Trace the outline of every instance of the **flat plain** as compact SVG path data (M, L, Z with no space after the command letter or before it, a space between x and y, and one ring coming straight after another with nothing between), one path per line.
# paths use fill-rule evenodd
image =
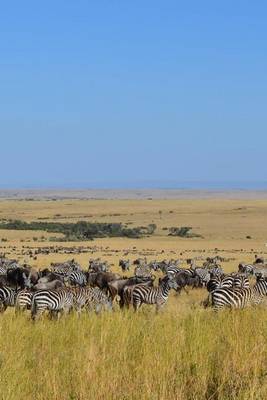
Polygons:
M33 324L28 314L15 316L12 308L0 317L0 399L9 399L201 399L267 399L267 319L265 306L231 312L226 310L218 314L203 308L199 303L207 297L206 289L195 289L177 296L173 293L163 311L156 315L153 307L145 306L135 315L132 310L120 311L116 304L113 312L100 315L67 316L58 321L44 319ZM61 235L44 232L0 230L0 253L39 268L49 267L50 263L74 258L87 270L89 258L100 257L110 263L113 271L119 271L118 264L120 257L132 260L141 256L150 260L181 259L185 267L187 258L195 257L200 266L207 256L219 255L225 258L222 266L226 272L236 271L239 261L253 262L255 254L267 257L267 202L264 196L241 196L190 196L186 198L97 199L77 198L18 199L0 200L0 219L17 219L27 221L46 221L69 222L83 221L100 222L121 222L131 227L154 223L158 227L153 235L139 239L119 238L103 238L85 242L58 242L54 240ZM168 236L166 228L188 226L202 237L182 238ZM49 254L36 254L34 250L51 247Z

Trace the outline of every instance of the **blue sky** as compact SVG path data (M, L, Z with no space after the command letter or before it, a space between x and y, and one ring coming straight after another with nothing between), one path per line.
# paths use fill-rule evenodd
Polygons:
M42 187L46 186L75 187L165 187L210 185L260 185L267 180L266 154L267 140L267 4L263 1L148 1L100 1L62 0L40 2L26 1L2 2L0 6L0 136L1 140L0 187Z

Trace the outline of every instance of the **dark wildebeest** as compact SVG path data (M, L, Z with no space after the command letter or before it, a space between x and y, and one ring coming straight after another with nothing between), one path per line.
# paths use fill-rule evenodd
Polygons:
M128 260L121 260L123 259L119 260L119 265L124 273L124 271L129 271L130 267L130 261Z
M107 293L108 293L108 283L110 282L121 278L122 277L118 274L113 273L109 272L100 272L96 273L87 273L86 275L87 279L87 283L92 286L96 286Z
M117 295L120 297L119 304L121 308L122 308L124 304L123 297L123 291L126 286L130 286L138 284L153 286L153 282L155 278L155 277L151 278L131 277L129 278L124 278L108 282L108 289L112 300L112 302Z
M190 287L195 288L202 287L202 285L200 277L196 274L189 274L188 272L184 271L177 273L174 278L178 286L176 290L179 294L183 288L187 293L188 293L185 287L188 286L192 286Z
M8 269L6 274L7 280L9 286L15 288L17 291L20 287L20 289L24 289L27 286L28 282L29 273L30 273L29 269L19 267L17 268L13 269Z

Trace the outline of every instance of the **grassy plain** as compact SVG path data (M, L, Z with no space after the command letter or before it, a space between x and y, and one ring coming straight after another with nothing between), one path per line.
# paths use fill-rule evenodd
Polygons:
M207 296L204 288L178 296L172 295L164 311L157 316L151 307L143 307L138 314L116 311L98 316L93 315L69 316L57 322L44 319L35 324L30 321L28 315L15 316L12 308L0 317L0 398L4 400L27 399L49 400L132 399L267 399L267 319L265 305L255 309L230 312L226 311L216 315L210 310L203 310L199 303ZM39 268L49 266L51 261L60 261L74 258L87 268L89 258L99 257L113 264L113 270L118 270L118 260L123 257L133 259L141 255L158 260L173 258L205 257L217 254L229 259L222 267L227 271L236 270L239 261L252 262L255 254L267 255L267 201L262 199L210 199L201 200L197 199L161 200L75 200L42 201L4 200L0 201L0 218L73 222L81 220L104 222L122 222L135 226L156 223L157 229L153 236L140 239L112 238L98 239L91 242L71 243L49 242L48 238L56 234L28 231L0 231L0 247L0 251L11 258L17 258ZM192 226L194 232L201 234L203 238L185 239L169 237L163 228L172 226ZM83 246L86 252L78 254L51 253L37 255L36 259L30 256L29 250L48 246L69 248L70 252L76 247Z

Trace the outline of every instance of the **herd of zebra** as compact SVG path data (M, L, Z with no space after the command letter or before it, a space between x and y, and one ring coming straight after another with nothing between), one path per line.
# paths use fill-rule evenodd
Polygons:
M123 273L127 272L134 268L132 276L124 276L110 271L109 265L99 259L89 261L88 270L84 271L78 263L72 260L61 263L51 263L50 267L41 270L37 270L27 265L20 265L17 261L0 257L0 312L4 312L9 307L15 307L15 313L24 310L30 310L33 321L47 311L51 319L74 310L79 314L83 310L99 312L103 310L112 310L115 302L119 303L120 308L128 308L131 304L136 312L142 304L155 304L157 312L164 306L168 299L171 288L178 294L183 290L188 294L188 288L206 288L209 296L201 303L203 307L212 307L216 312L224 307L241 308L262 303L267 293L267 282L265 260L257 258L252 265L240 263L236 273L225 274L220 264L223 260L219 257L207 258L202 266L197 266L195 260L187 260L187 268L181 266L180 260L158 261L149 262L145 259L137 259L131 264L129 260L120 260L119 265ZM157 271L163 273L158 280L158 285L154 285ZM254 275L256 281L252 287L249 278Z

